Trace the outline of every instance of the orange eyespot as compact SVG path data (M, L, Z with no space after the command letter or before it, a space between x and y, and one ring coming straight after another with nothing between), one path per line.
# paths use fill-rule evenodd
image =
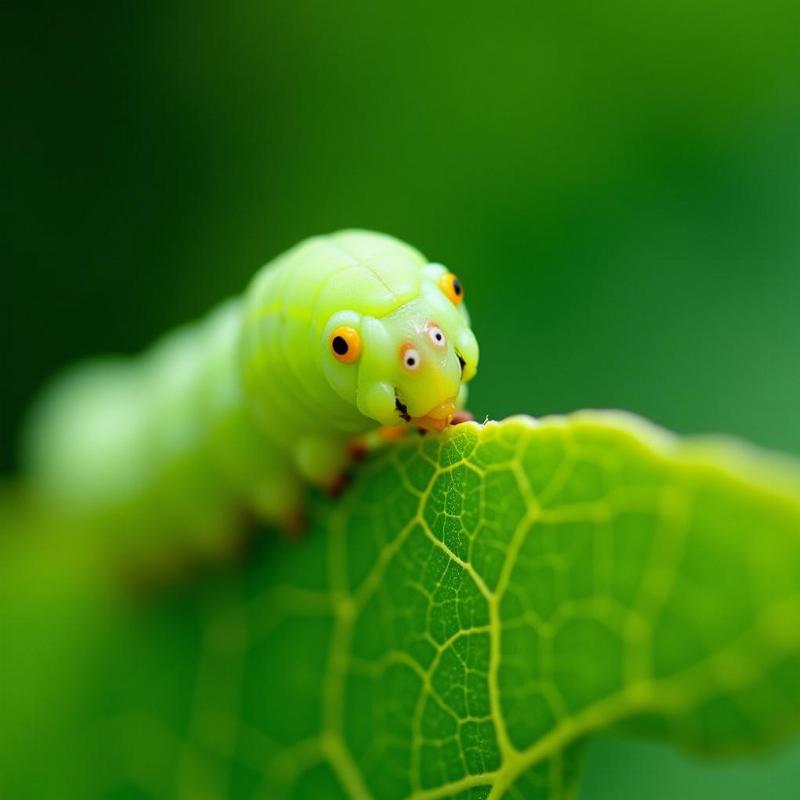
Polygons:
M353 363L359 359L361 352L361 340L359 332L350 326L339 326L331 333L330 344L331 352L337 360L343 363Z
M444 348L447 342L445 335L441 328L436 323L430 322L426 324L426 330L431 343L438 348Z
M406 370L413 372L419 369L420 363L420 355L417 349L410 343L404 343L400 349L400 359L402 364Z
M440 288L443 292L451 301L456 306L460 305L463 300L464 291L460 280L452 273L449 272L442 275L439 279L438 283Z

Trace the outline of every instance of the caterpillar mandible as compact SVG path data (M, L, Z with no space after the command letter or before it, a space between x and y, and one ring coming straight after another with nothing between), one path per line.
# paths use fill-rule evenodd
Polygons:
M406 425L441 431L466 401L466 384L476 373L480 351L469 322L460 281L442 265L428 262L417 250L389 236L366 231L350 230L305 240L258 271L243 296L225 302L200 321L170 333L137 358L99 361L77 367L46 393L33 414L24 452L34 486L52 503L92 509L123 508L147 519L150 529L200 532L213 536L224 530L237 510L246 509L268 523L287 523L302 505L306 483L331 487L347 467L349 442L379 426Z

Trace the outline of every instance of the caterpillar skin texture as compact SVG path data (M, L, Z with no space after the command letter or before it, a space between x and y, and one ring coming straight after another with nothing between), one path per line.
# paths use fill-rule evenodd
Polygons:
M417 250L389 236L365 231L347 231L306 240L260 269L243 296L223 303L201 321L172 332L138 358L100 361L78 367L46 393L32 417L25 451L33 483L49 501L77 507L138 509L152 527L213 532L228 526L237 509L247 508L267 522L286 522L302 507L304 482L331 487L346 469L349 442L376 427L403 424L441 431L466 400L466 384L476 373L479 354L457 279L441 265L428 262Z

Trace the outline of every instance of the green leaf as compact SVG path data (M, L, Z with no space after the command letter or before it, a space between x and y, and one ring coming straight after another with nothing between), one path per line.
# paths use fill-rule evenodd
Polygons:
M369 461L340 502L316 501L311 530L303 543L269 541L244 569L194 585L183 595L113 612L105 638L98 639L92 672L98 697L86 717L100 744L91 746L95 791L138 790L152 796L302 798L526 798L575 796L582 743L611 728L662 740L707 755L732 755L765 747L800 724L800 469L723 443L683 443L628 416L594 412L536 422L528 418L454 428L441 437L410 438Z

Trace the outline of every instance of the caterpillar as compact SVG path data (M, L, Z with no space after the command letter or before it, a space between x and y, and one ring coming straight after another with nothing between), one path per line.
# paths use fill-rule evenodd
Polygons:
M126 509L125 518L162 535L202 535L213 539L227 528L238 510L245 509L267 523L288 524L302 507L307 484L332 488L348 466L348 444L383 425L442 431L466 403L466 384L476 373L480 353L463 300L464 290L458 278L441 264L428 262L416 249L390 236L366 231L348 230L305 240L260 269L242 296L224 302L199 321L171 332L138 357L101 359L78 366L47 390L33 411L22 454L35 492L53 506L81 509Z

